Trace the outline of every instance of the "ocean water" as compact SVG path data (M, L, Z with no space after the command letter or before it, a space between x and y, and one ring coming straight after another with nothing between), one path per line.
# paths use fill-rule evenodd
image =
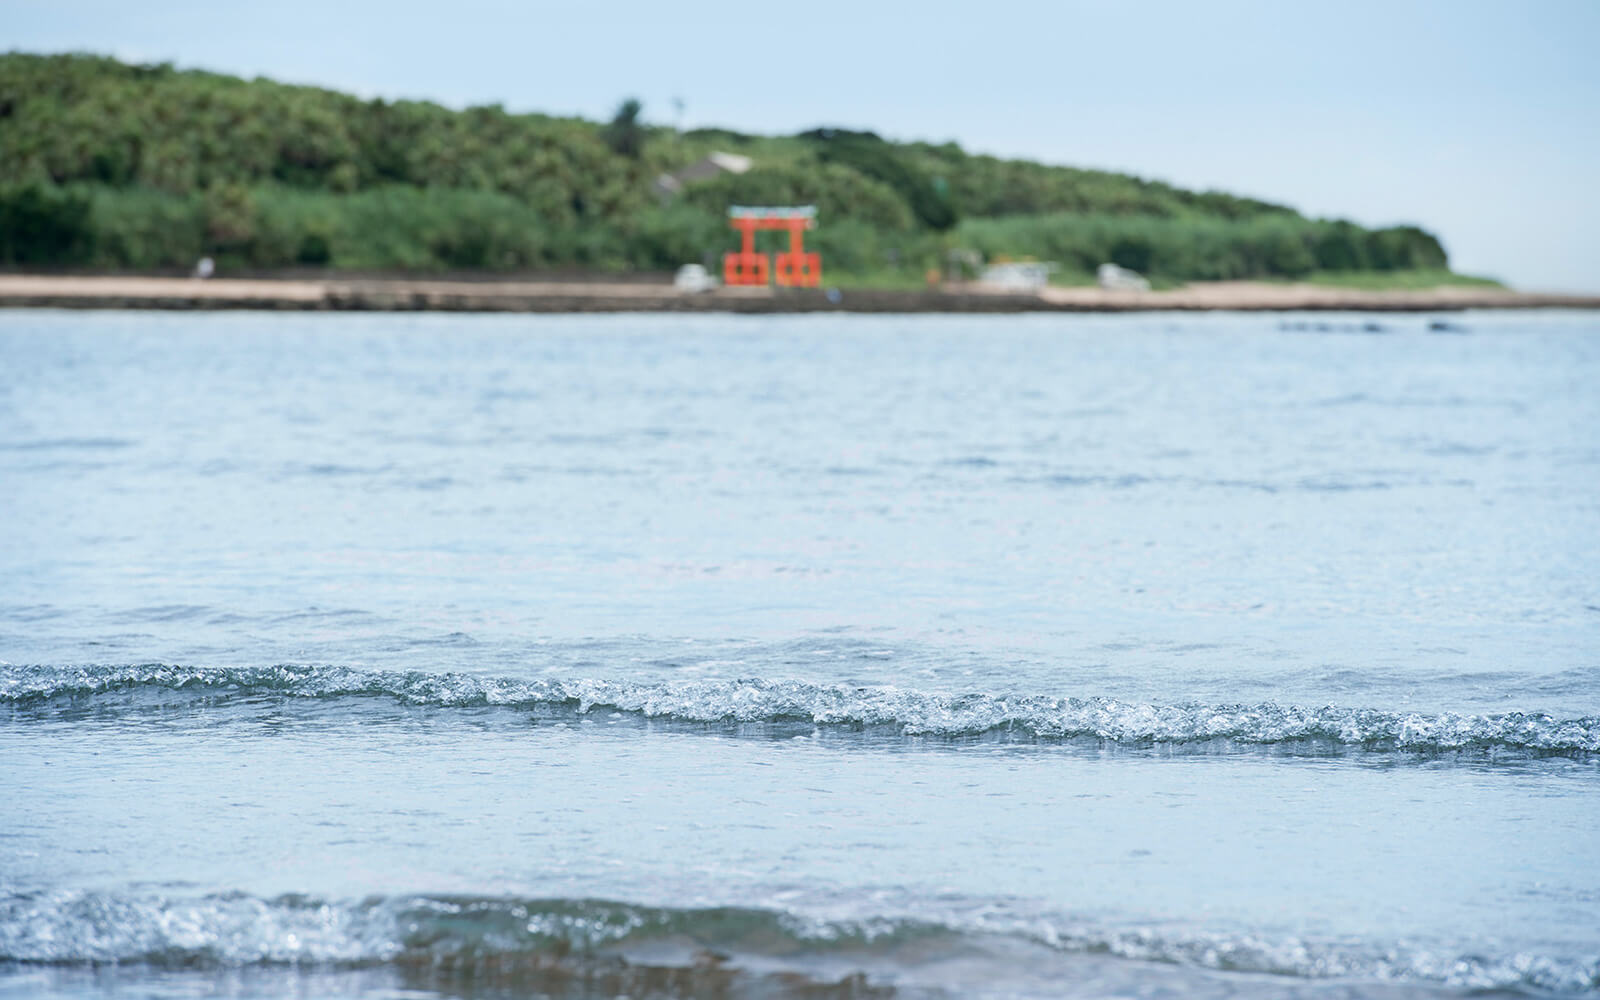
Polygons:
M1600 316L1551 312L1378 317L1237 315L764 317L166 314L0 311L0 997L206 996L1315 997L1596 996L1600 980Z

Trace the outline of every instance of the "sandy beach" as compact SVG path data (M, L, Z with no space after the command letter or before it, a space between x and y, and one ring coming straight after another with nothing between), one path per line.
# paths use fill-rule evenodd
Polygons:
M1284 311L1291 310L1413 312L1471 309L1600 308L1600 296L1525 292L1489 287L1459 286L1417 290L1369 290L1289 283L1232 282L1196 283L1172 290L1147 292L1115 291L1091 287L1051 287L1035 293L993 289L970 283L915 290L722 288L709 292L689 293L665 284L619 281L609 282L481 281L414 279L199 279L167 277L0 274L0 307L159 309L260 309L383 311L600 312L687 311L769 313L825 311L866 312L954 312Z

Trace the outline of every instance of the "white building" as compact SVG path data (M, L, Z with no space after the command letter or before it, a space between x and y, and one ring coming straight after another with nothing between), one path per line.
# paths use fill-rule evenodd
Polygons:
M713 152L705 157L675 172L659 175L654 184L656 191L665 198L680 193L685 184L693 181L712 178L724 173L742 174L750 170L754 163L753 159L742 155L723 152Z

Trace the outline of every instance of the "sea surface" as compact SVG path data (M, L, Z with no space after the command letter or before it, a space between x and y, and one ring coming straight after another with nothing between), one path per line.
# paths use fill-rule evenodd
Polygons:
M0 997L406 997L1468 997L1600 995L1600 316L1590 313L1027 316L547 316L90 313L0 311Z

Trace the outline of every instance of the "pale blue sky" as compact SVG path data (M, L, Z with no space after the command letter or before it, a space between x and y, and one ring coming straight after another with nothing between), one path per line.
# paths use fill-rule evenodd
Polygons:
M673 97L685 101L684 124L787 133L825 123L869 128L895 138L954 139L970 150L1105 168L1283 201L1314 215L1342 216L1371 224L1417 222L1440 234L1458 270L1494 275L1528 288L1600 289L1600 0L1261 2L1054 2L875 4L834 0L737 5L698 3L513 4L466 0L444 3L282 0L260 4L86 0L0 0L0 48L34 51L82 50L329 86L370 96L427 98L452 106L500 101L509 109L606 117L624 95L638 95L652 120L674 122Z

